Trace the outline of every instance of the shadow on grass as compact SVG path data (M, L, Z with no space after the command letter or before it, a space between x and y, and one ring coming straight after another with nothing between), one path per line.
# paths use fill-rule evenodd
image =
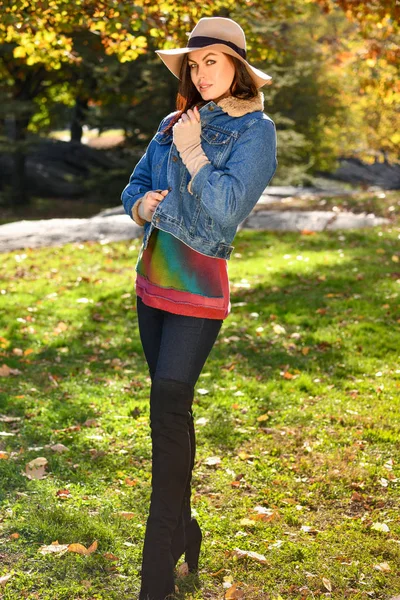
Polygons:
M347 254L338 266L319 265L301 273L286 265L272 274L258 273L273 282L252 284L249 289L232 289L231 304L246 302L245 306L233 307L231 315L224 325L204 369L212 372L212 381L218 381L218 373L235 369L249 380L250 392L261 396L251 401L266 410L279 409L288 393L288 381L280 376L281 371L301 375L289 384L306 393L313 393L313 377L329 382L334 378L345 387L362 374L363 366L356 363L357 354L366 358L379 358L398 351L399 341L395 326L398 315L383 308L389 280L400 279L400 268L389 259L394 250L394 240L384 239L373 233L347 232L340 244ZM147 469L150 456L147 423L149 384L147 366L140 344L133 292L129 311L119 292L97 295L96 305L89 306L79 331L69 335L67 331L53 339L29 361L29 355L22 361L14 355L7 356L7 365L23 370L23 383L15 376L3 380L0 401L0 413L26 416L19 431L27 446L48 443L49 436L46 426L57 431L72 427L99 416L99 404L92 401L104 395L106 411L112 410L112 397L126 398L124 417L128 435L132 435L131 454L136 452L135 467ZM293 242L299 252L323 254L338 249L338 233L304 236L241 231L237 238L235 252L252 253L248 271L256 260L266 260L266 248L273 250L277 239L293 252ZM60 475L76 482L85 477L96 479L100 472L108 471L103 484L113 480L116 471L132 468L132 456L101 453L108 443L107 435L99 444L100 450L87 456L93 444L89 439L76 443L75 450L80 452L82 470L76 472L71 463L52 456L52 465ZM208 409L213 417L206 433L216 451L232 450L240 444L244 437L232 433L232 420L225 408L216 406L213 393L198 400L199 407ZM14 325L8 334L10 348L35 348L35 335ZM26 478L13 476L13 465L3 465L3 473L12 486L25 489L27 482ZM1 319L3 328L21 316L21 306L15 305ZM259 321L244 318L256 310L263 318L264 332L259 336L256 331ZM285 326L285 335L274 334L273 323ZM73 444L74 434L63 431L64 438ZM301 330L301 343L289 336ZM27 301L33 305L37 299L32 291ZM47 412L45 422L40 422L41 408ZM147 430L135 439L136 429ZM272 388L282 393L270 394ZM223 341L233 335L233 340Z

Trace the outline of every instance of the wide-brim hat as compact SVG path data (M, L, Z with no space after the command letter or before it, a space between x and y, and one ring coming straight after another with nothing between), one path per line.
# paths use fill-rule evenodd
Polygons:
M223 52L239 59L244 65L258 88L266 84L272 77L260 70L250 65L246 58L246 43L245 34L241 26L232 19L221 17L202 17L189 35L187 46L183 48L179 48L163 50L157 50L156 52L170 71L179 79L180 75L181 67L184 55L190 52L208 47Z

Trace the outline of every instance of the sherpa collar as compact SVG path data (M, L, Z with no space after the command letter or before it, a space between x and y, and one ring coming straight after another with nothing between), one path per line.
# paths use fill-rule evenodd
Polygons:
M227 97L220 100L217 104L222 110L228 114L233 117L239 117L251 112L258 111L263 111L264 107L264 96L263 92L259 91L257 96L253 98L249 99L242 99L232 96Z

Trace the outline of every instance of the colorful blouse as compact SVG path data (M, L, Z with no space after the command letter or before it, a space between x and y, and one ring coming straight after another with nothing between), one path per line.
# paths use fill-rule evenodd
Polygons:
M136 266L136 293L146 305L177 314L214 319L224 319L229 315L231 306L229 283L226 259L215 258L204 255L194 250L171 234L159 229L154 229L149 239L146 249L141 248Z

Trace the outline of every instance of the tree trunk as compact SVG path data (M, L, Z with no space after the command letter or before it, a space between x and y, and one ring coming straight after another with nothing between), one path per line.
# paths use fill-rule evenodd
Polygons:
M26 128L30 119L18 119L13 115L6 120L6 127L7 136L11 143L11 152L13 156L13 162L11 174L11 185L10 202L14 205L21 206L25 206L29 204L30 200L25 181L26 149L25 145L26 137Z
M70 133L71 141L81 143L82 136L83 130L83 125L86 114L88 107L88 100L77 97L76 100L72 120L70 129Z

